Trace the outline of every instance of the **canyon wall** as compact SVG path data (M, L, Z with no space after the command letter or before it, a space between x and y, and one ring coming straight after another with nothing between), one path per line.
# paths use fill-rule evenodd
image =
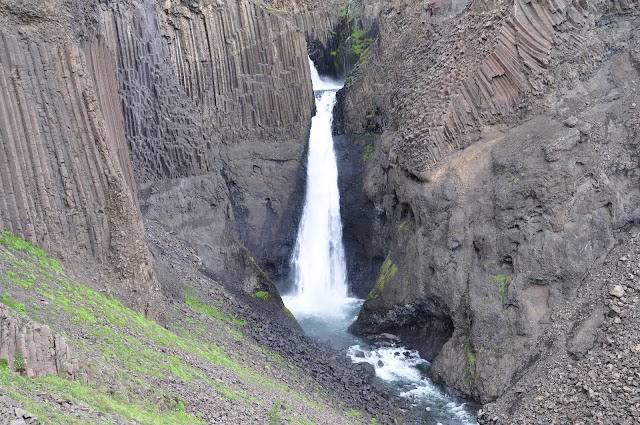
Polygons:
M141 217L161 223L193 246L212 276L249 294L265 289L276 294L271 278L285 278L303 199L306 143L313 102L306 50L306 38L324 41L338 13L328 5L310 1L264 4L252 1L155 1L145 0L86 2L67 0L44 4L3 0L0 4L0 18L3 22L0 57L2 139L0 225L65 260L68 266L90 276L95 286L113 293L135 307L150 314L159 311L159 287L151 265Z
M344 132L357 140L370 131L374 122L384 123L381 136L372 136L362 188L374 206L374 221L363 231L389 236L369 238L370 262L386 260L353 329L362 333L395 332L433 361L430 375L454 392L485 402L499 397L538 356L537 341L555 317L570 306L582 281L639 219L638 163L639 105L638 2L622 1L610 2L526 1L442 1L414 2L396 1L386 4L378 18L380 33L367 58L350 77L342 107Z
M117 58L117 75L124 107L124 127L130 146L144 217L162 222L195 246L206 267L220 280L227 280L239 273L237 258L244 256L243 244L251 253L252 259L273 278L280 280L286 276L303 198L306 143L313 104L304 30L298 27L293 16L301 16L299 25L317 25L325 28L330 25L330 12L314 3L292 4L291 12L250 1L167 2L109 3L101 8L95 44L103 37Z
M74 38L65 17L68 10L81 11L82 7L54 2L22 2L7 0L0 2L0 97L0 221L0 228L11 231L44 248L68 264L81 265L77 270L86 271L92 268L92 280L99 288L105 288L136 308L150 314L158 311L158 287L149 258L141 219L137 206L130 162L126 143L119 119L121 113L115 76L114 61L107 60L91 72L85 53Z

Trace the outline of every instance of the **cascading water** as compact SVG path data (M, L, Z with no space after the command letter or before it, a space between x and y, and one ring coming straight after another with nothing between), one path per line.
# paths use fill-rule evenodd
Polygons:
M421 369L429 364L416 353L403 347L387 346L373 346L366 341L348 333L347 328L355 319L363 300L349 297L345 257L342 239L342 226L339 206L338 175L332 133L333 108L336 100L336 93L343 84L320 76L309 58L317 114L312 118L308 152L306 194L304 207L292 260L294 287L291 293L282 297L285 304L298 320L305 332L317 338L329 341L334 348L344 350L353 362L367 362L374 365L377 377L391 385L391 390L410 399L416 408L418 423L452 425L473 423L473 415L467 411L464 404L450 397L428 380Z
M333 144L332 129L333 108L336 100L336 92L342 87L341 83L320 77L313 63L309 60L315 97L316 114L312 119L309 142L306 193L305 202L292 261L294 280L294 292L282 299L296 317L307 316L342 318L346 313L344 309L356 300L348 296L345 255L342 240L342 224L340 214L337 167Z

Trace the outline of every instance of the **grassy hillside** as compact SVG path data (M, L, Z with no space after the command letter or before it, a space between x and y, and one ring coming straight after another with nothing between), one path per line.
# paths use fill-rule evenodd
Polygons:
M84 364L85 376L73 382L58 376L30 379L12 371L3 362L0 366L0 392L20 402L43 422L56 424L93 423L186 424L211 423L301 424L322 423L370 423L361 412L344 408L329 400L322 388L302 371L279 355L259 347L244 334L246 322L226 312L218 306L204 304L195 290L186 294L186 303L174 303L164 312L170 325L166 328L125 307L111 295L98 292L69 277L55 260L39 249L8 233L0 234L0 296L3 303L25 318L51 326L52 331L64 337L76 357Z

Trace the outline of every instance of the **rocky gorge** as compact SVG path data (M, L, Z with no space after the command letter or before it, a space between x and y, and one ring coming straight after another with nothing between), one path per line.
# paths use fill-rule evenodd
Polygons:
M408 404L379 388L368 365L350 363L346 357L306 337L279 297L291 284L290 262L304 198L308 132L314 109L308 54L325 74L347 77L333 114L348 279L352 292L366 300L351 331L363 335L391 333L432 363L427 374L451 393L482 404L477 420L482 423L632 423L638 422L640 342L637 330L640 97L640 3L636 0L351 0L144 0L46 1L0 0L0 298L0 360L0 411L23 423L80 423L408 423Z

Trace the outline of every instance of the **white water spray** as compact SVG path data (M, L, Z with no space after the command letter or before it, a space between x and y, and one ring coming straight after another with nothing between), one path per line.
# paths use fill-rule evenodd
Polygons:
M337 167L333 144L332 130L333 110L336 99L336 92L342 87L342 83L320 77L312 61L309 61L315 98L316 115L312 118L308 152L306 193L304 207L292 260L295 285L293 293L283 297L283 301L295 316L311 316L339 318L346 315L345 307L355 300L348 297L348 288L345 257L342 239L342 224L340 214Z

